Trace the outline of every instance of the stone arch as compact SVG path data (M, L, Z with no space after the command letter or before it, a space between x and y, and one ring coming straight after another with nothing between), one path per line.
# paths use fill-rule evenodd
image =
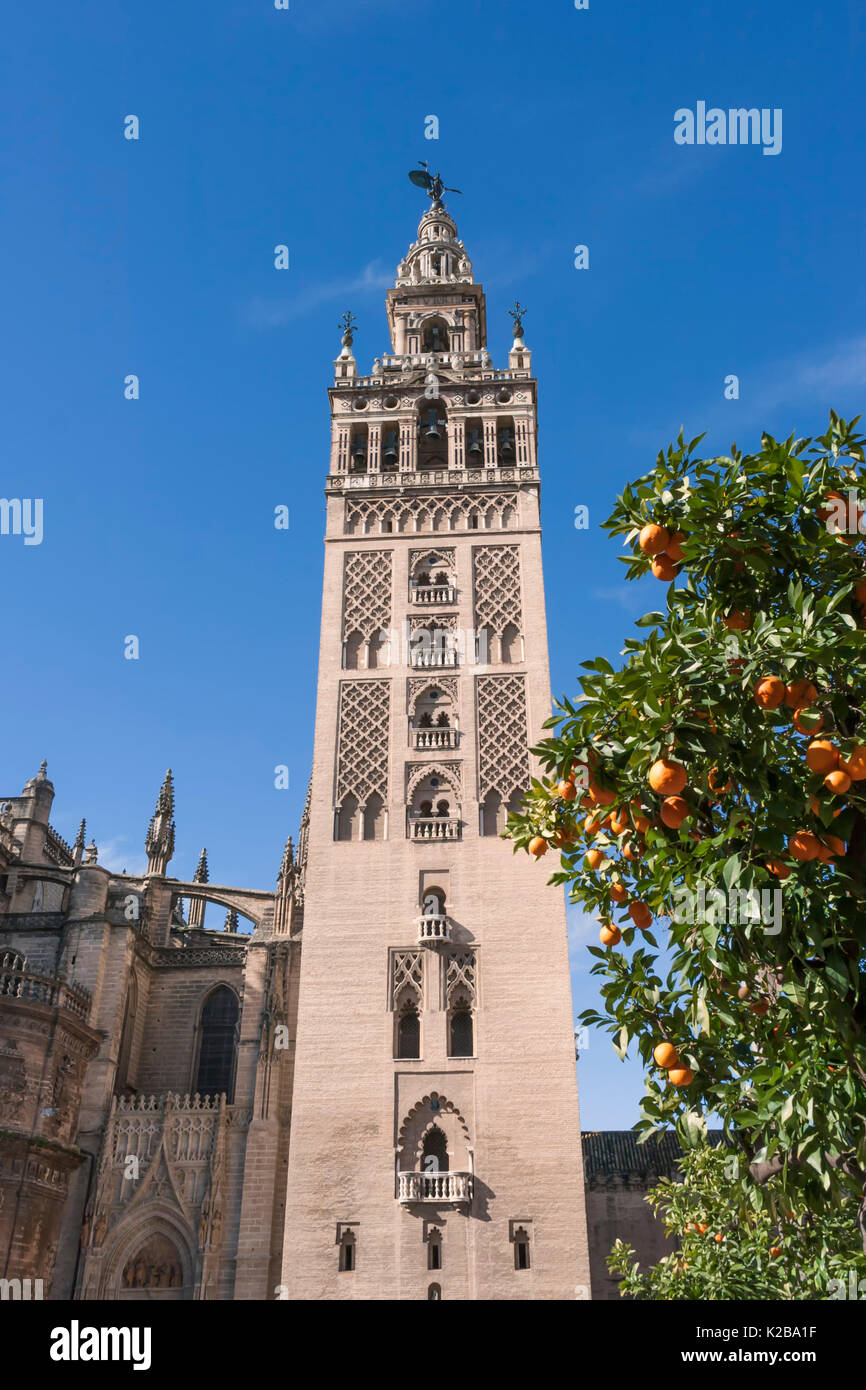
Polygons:
M443 1131L447 1140L450 1166L453 1171L471 1171L470 1151L471 1143L468 1125L457 1106L446 1097L433 1090L411 1108L402 1122L398 1136L398 1146L401 1171L420 1171L425 1139L428 1131L437 1128Z
M103 1269L99 1284L98 1297L110 1300L149 1297L150 1290L129 1289L123 1285L123 1272L149 1242L162 1238L176 1250L180 1262L182 1282L179 1288L165 1290L167 1295L186 1300L193 1299L196 1280L196 1242L192 1231L180 1212L167 1203L157 1200L141 1204L118 1223L103 1262Z
M416 791L423 782L429 777L435 776L445 783L459 806L461 798L461 789L459 779L456 773L446 764L433 762L417 766L411 770L407 791L407 801L411 803Z

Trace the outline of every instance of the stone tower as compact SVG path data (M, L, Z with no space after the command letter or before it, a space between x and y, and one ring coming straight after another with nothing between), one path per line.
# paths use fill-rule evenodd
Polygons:
M588 1299L589 1275L564 904L540 867L498 838L508 812L529 784L531 746L551 710L540 543L535 381L518 311L507 369L495 369L488 351L485 298L452 217L432 191L432 203L386 297L391 350L358 376L349 315L330 393L332 425L317 712L281 1296L293 1299Z

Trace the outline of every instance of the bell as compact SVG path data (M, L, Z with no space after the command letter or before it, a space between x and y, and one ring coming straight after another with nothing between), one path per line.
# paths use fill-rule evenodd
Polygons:
M354 466L359 467L366 465L367 453L365 443L359 438L351 448L351 455Z
M384 464L390 467L396 467L398 460L398 452L396 446L396 432L391 431L388 435L385 442L385 448L383 452L383 460Z
M431 440L437 441L442 437L438 428L438 418L435 410L431 410L429 418L429 423L427 428L424 432L424 438Z
M468 454L473 455L480 455L483 451L479 429L471 429L469 433Z
M499 452L503 455L513 454L514 450L513 436L512 431L506 428L501 431L499 438Z

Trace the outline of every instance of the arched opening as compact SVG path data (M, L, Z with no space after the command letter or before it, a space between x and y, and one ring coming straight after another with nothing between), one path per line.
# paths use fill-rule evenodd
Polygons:
M443 317L438 316L429 319L424 323L422 334L422 351L426 353L431 352L449 352L450 342L449 326ZM437 275L441 273L441 252L431 252L431 268L432 274ZM435 265L435 261L439 261L439 269Z
M524 1227L518 1227L514 1234L515 1270L528 1270L530 1266L530 1254L529 1235Z
M514 422L512 417L508 416L500 418L497 422L497 461L500 466L514 465L516 455L515 450L515 437Z
M446 912L446 900L444 890L437 886L429 886L424 892L422 906L422 913L426 916L444 916Z
M418 436L418 452L417 467L419 471L444 468L446 464L447 444L447 414L445 405L441 398L422 398L419 403Z
M496 790L490 790L484 800L482 810L482 835L487 836L497 836L503 827L502 798Z
M336 839L340 841L350 841L357 838L357 829L359 813L358 801L352 793L348 793L344 798L338 810L337 817L337 828Z
M437 1125L433 1125L425 1134L422 1146L421 1161L421 1170L426 1173L445 1172L449 1171L449 1160L446 1137L444 1132Z
M503 664L510 664L522 660L520 633L515 623L508 623L503 632L501 644L501 660Z
M357 1243L355 1233L350 1229L343 1232L340 1240L339 1253L339 1272L352 1272L356 1267Z
M364 811L363 832L365 841L376 841L385 839L385 825L386 815L384 801L379 793L375 792L368 798Z
M228 1104L232 1103L233 1095L239 1004L235 992L226 986L219 986L208 996L201 1014L199 1050L195 1091L204 1096L218 1096L225 1092Z
M437 1283L433 1283L428 1287L427 1298L428 1301L441 1301L442 1297L441 1286Z
M355 473L366 473L368 466L368 426L364 424L353 425L351 432L349 453L350 459L350 472Z
M362 664L362 654L364 646L364 636L358 631L354 631L345 639L344 650L344 669L360 669Z
M472 417L466 420L465 429L465 451L467 466L471 468L477 468L482 466L484 462L484 440L483 423L481 417Z
M397 472L399 463L399 445L398 430L394 428L384 430L382 438L381 472Z
M427 1238L428 1252L428 1260L427 1262L428 1270L434 1271L438 1271L443 1268L442 1257L442 1234L436 1227L429 1231Z
M449 1027L449 1057L470 1057L474 1055L474 1036L473 1017L469 1007L458 1007L451 1015Z
M396 1055L397 1059L411 1060L420 1058L420 1018L414 1002L406 1005L397 1020Z

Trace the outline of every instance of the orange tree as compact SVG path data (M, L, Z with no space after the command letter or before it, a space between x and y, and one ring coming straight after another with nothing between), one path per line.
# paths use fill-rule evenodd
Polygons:
M619 670L602 658L583 663L582 695L559 702L537 753L548 779L534 782L520 814L509 819L508 836L538 859L552 849L562 856L550 883L570 885L571 899L602 921L593 973L602 976L603 1013L586 1011L581 1022L609 1028L620 1056L634 1046L649 1069L638 1128L646 1134L674 1123L687 1144L697 1143L714 1113L744 1157L739 1187L756 1212L770 1202L769 1185L794 1193L815 1212L851 1196L866 1249L866 1001L863 990L866 941L866 556L851 501L863 477L863 438L832 412L827 433L815 439L762 440L759 452L701 459L680 435L651 472L625 488L604 528L625 541L628 580L652 573L665 585L666 607L639 620L646 637L626 642Z

